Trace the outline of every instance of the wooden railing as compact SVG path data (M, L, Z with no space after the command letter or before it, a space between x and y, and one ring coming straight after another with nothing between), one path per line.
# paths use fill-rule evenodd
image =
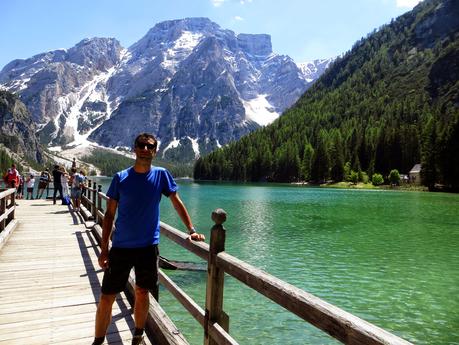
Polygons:
M6 189L2 188L0 191L0 250L8 239L11 234L17 226L17 220L15 219L15 215L16 201L15 203L16 189L12 188Z
M202 242L188 241L188 235L181 231L161 222L161 234L208 262L208 269L205 309L201 307L166 275L161 269L159 273L159 280L198 322L204 328L204 345L239 344L229 334L229 318L223 310L224 275L227 273L276 303L345 344L410 344L410 343L319 298L277 278L247 263L240 260L224 251L225 239L225 231L223 224L226 219L226 213L221 209L217 209L212 214L212 219L215 223L211 230L210 245ZM185 338L174 326L156 301L151 301L147 324L147 333L153 337L158 344L188 344ZM83 215L93 218L95 222L94 231L96 235L100 239L104 214L101 200L106 200L107 196L101 192L101 187L90 183L89 187L83 197ZM132 276L127 290L132 301L134 285Z

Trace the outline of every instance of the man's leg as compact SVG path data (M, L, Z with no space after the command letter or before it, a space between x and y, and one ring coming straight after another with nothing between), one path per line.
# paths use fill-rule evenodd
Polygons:
M136 285L135 288L135 298L134 313L135 329L133 337L131 344L133 345L144 344L143 339L143 335L146 322L148 314L149 306L149 291Z
M116 294L103 294L102 292L99 302L96 314L95 331L95 338L94 345L102 344L106 334L108 327L110 324L112 316L112 306L116 298Z
M147 318L149 307L149 291L136 285L135 290L135 298L134 313L135 327L138 329L144 329Z
M56 204L56 198L57 190L58 190L56 186L57 185L54 185L53 198L53 204Z

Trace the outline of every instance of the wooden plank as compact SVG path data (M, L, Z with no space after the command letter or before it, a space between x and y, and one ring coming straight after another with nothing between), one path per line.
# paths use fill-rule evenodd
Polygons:
M19 224L0 254L0 345L27 344L66 344L71 345L90 344L93 338L95 313L100 292L100 284L103 273L98 267L97 256L99 250L92 234L79 216L75 224L74 215L65 206L52 204L44 200L30 201L18 200L19 206L17 210ZM131 308L125 295L121 294L117 298L113 307L113 319L107 338L110 344L130 344L134 326ZM151 345L150 341L146 338L145 343Z

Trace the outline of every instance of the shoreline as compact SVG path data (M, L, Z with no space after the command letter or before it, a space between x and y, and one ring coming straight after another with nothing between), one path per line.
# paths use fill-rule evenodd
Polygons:
M326 188L349 189L378 190L390 190L407 191L426 192L430 191L426 186L418 185L400 185L396 186L384 185L376 186L371 183L364 183L360 182L356 184L349 182L339 182L335 183L326 184L320 184L319 187Z

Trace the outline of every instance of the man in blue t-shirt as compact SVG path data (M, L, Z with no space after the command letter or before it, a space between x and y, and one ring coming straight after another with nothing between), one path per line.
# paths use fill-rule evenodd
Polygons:
M108 199L106 212L104 217L99 264L105 271L103 279L100 299L96 315L95 337L93 345L98 345L104 342L106 332L111 320L112 307L116 294L124 290L131 268L134 267L136 278L134 315L136 329L132 341L133 345L141 344L149 307L149 290L158 299L158 261L159 257L158 248L160 230L159 221L159 206L162 195L168 196L190 235L190 240L201 241L205 240L204 235L196 233L185 206L177 194L178 187L170 173L166 169L151 166L152 161L156 154L157 142L154 136L143 132L135 140L134 147L136 158L134 166L117 173L114 177L107 193ZM112 248L108 252L108 243L117 209L118 213L112 240Z

